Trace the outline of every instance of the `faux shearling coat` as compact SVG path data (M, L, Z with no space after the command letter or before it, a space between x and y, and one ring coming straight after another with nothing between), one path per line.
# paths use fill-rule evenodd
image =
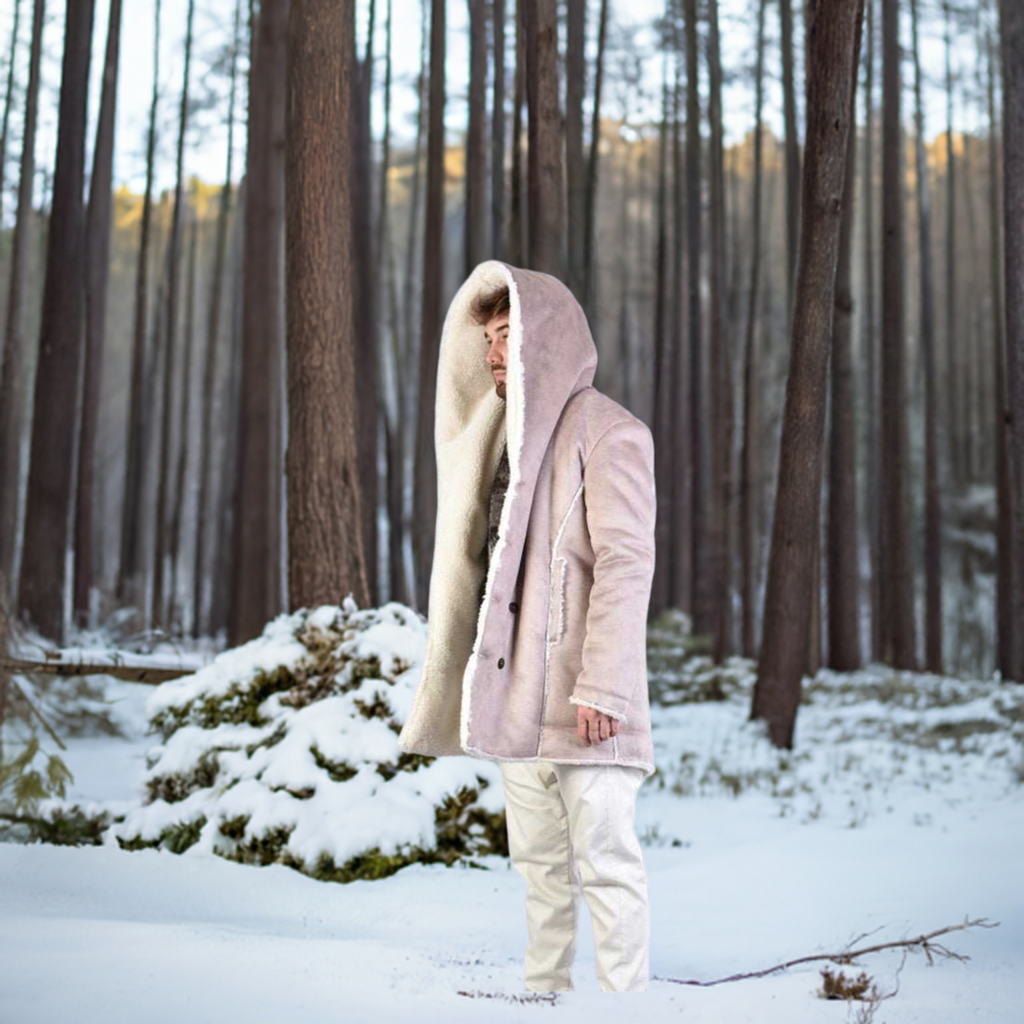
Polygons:
M438 494L435 549L429 592L428 630L422 674L398 744L404 751L432 755L468 754L492 760L622 764L654 771L647 684L646 623L654 565L656 504L653 436L644 422L592 386L598 356L584 313L570 291L552 276L491 261L480 264L455 295L445 320L440 346L435 423ZM511 291L505 401L496 394L482 328L469 314L474 296L507 283ZM510 475L493 556L486 564L487 499L504 440L508 446ZM620 720L618 736L588 747L577 735L577 705L594 707ZM482 604L477 601L487 565Z

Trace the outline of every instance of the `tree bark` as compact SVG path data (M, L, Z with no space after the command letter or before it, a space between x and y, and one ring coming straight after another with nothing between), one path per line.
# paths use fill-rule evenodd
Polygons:
M826 401L836 271L850 127L853 117L859 28L865 0L838 0L817 4L808 15L807 134L803 179L801 239L793 309L790 364L783 419L777 495L763 617L764 635L751 717L767 721L769 738L776 747L791 748L807 648L807 626L814 547L805 542L820 509Z
M354 258L352 234L338 228L352 219L352 181L345 171L352 156L353 105L356 101L355 8L354 0L292 0L288 21L286 189L288 418L287 478L289 603L292 609L339 603L349 593L360 607L367 607L369 590L361 527L361 505L356 428Z
M882 0L883 65L883 153L882 354L880 515L883 646L882 661L898 669L913 669L915 662L915 635L908 493L910 471L907 430L904 321L904 220L902 150L900 49L898 0Z
M21 0L15 0L15 4L8 61L8 71L2 125L0 129L0 220L2 222L5 191L6 187L6 157L10 109L12 105L14 81L14 71L17 48L21 6Z
M693 625L696 634L712 641L716 628L714 586L711 576L714 564L710 551L709 462L701 324L700 270L701 246L701 155L697 13L697 0L684 0L687 83L686 188L688 257L687 277L688 309L689 381L692 525L691 544Z
M594 255L595 223L595 209L597 189L601 130L601 100L604 72L604 60L607 30L608 10L608 0L601 0L595 68L594 93L591 126L591 140L587 159L586 202L583 258L586 300L585 308L593 321L595 298L594 293L596 270Z
M468 0L469 16L470 68L468 123L466 141L464 270L466 277L485 257L487 247L486 198L486 149L487 19L486 0Z
M288 0L263 0L254 28L250 75L249 132L246 170L243 325L237 469L239 478L233 521L234 567L228 642L238 645L260 634L267 620L278 612L279 548L274 545L280 512L274 455L280 405L272 392L279 387L284 304L283 275L286 43Z
M667 276L668 214L667 199L667 165L669 138L669 109L667 75L668 55L662 54L662 116L659 134L657 200L657 234L655 260L655 291L653 337L654 361L652 407L653 436L656 452L669 452L672 446L671 421L672 410L671 378L666 369L671 358L668 317L669 287ZM657 503L656 528L656 546L659 553L668 553L673 525L671 517L671 477L668 459L659 459L655 464ZM668 606L670 560L660 556L655 563L650 602L652 613L656 615ZM618 244L624 247L625 237L619 237Z
M506 248L508 261L514 265L524 265L528 257L528 241L526 237L526 220L523 209L522 126L522 112L525 101L526 55L524 26L525 6L530 0L516 0L516 59L514 79L512 145L510 177L510 191L509 234Z
M1013 601L1016 560L1013 549L1012 501L1007 447L1009 418L1006 385L1006 346L1004 313L1003 264L999 194L999 145L997 140L1000 130L995 104L996 48L990 35L987 42L987 97L989 121L989 174L988 187L990 230L990 273L992 289L994 414L995 472L997 500L996 665L1003 678L1010 678L1013 669L1014 621Z
M207 336L202 385L200 455L196 524L196 544L193 579L193 636L199 637L209 627L205 605L209 544L211 529L211 483L210 476L214 440L213 433L214 397L216 378L217 356L221 349L220 340L221 309L223 298L229 215L231 205L238 50L240 45L239 35L242 1L236 0L234 18L229 77L228 133L225 178L220 194L207 325Z
M586 166L583 143L583 103L586 73L585 48L586 0L567 0L566 56L565 61L566 85L565 139L567 203L568 285L580 303L586 302L585 267L586 199Z
M757 387L759 359L757 340L757 312L760 288L763 157L763 128L762 123L764 71L765 16L766 0L760 0L758 9L757 50L755 77L755 110L750 283L744 347L743 414L739 521L741 573L741 653L748 658L757 658L755 590L757 539L756 526L756 496L760 462L760 410Z
M1003 86L1003 116L1004 234L1005 244L1007 383L1009 411L1009 440L1007 452L1012 493L1014 551L1018 558L1024 550L1024 169L1024 19L1024 8L1010 0L1000 0ZM1018 628L1009 678L1024 684L1024 644ZM1018 626L1024 621L1024 571L1014 573L1014 620Z
M357 101L353 106L352 159L349 166L352 176L352 212L355 328L354 371L359 387L356 393L356 429L361 495L361 543L366 566L369 605L379 606L377 517L379 482L377 468L378 437L380 414L380 348L376 324L375 247L373 228L371 95L373 87L373 44L375 32L375 1L370 2L365 54L357 70ZM272 393L283 398L280 388ZM279 465L276 453L272 466ZM276 467L272 479L277 479Z
M953 80L951 64L952 48L949 5L944 0L943 7L945 15L945 72L947 121L946 130L946 151L947 165L946 188L946 258L945 262L946 292L946 347L949 424L948 429L950 457L954 490L961 494L967 484L967 470L965 416L960 379L965 369L958 340L956 280L956 263L959 256L956 231L957 211L956 197L957 187L956 158L953 141Z
M528 12L530 20L526 27L528 78L527 93L529 124L528 165L528 186L530 229L530 266L534 269L561 278L563 274L562 241L565 230L565 208L562 157L562 119L559 96L557 0L525 0L524 12Z
M118 602L142 604L141 566L142 562L141 519L143 511L145 426L149 408L145 400L146 356L146 324L148 312L148 282L152 220L152 202L157 124L156 118L159 95L159 63L161 0L156 0L154 13L153 76L147 139L146 180L141 216L139 252L137 257L134 302L134 315L129 404L125 445L126 456L117 593Z
M67 0L65 38L53 196L47 240L47 253L26 507L24 551L19 588L19 613L33 624L43 636L63 643L66 553L73 491L75 442L83 342L85 269L83 192L87 114L86 106L93 26L94 0Z
M379 179L379 207L374 292L382 306L386 303L388 310L382 340L385 346L381 353L385 369L390 365L390 373L385 373L382 382L382 408L386 463L385 478L388 525L387 589L390 600L411 604L404 570L405 518L404 510L406 447L408 412L405 397L410 386L409 362L402 353L397 302L396 273L390 226L390 199L388 183L391 169L391 122L393 15L393 0L387 0L384 93L384 121Z
M10 595L12 607L16 589L14 572L20 504L21 450L26 385L25 376L25 305L29 266L29 246L33 217L32 199L35 174L35 140L37 127L42 35L46 0L34 0L28 81L25 98L24 124L19 176L17 209L10 258L10 269L5 338L0 376L0 604Z
M492 216L490 256L498 260L504 257L505 166L505 73L505 23L506 15L505 0L493 0L493 58L494 64L492 118L491 203Z
M856 471L855 442L855 399L853 379L852 332L853 303L851 273L853 238L856 165L856 106L854 101L851 117L837 267L831 362L831 425L829 455L827 574L828 606L828 665L838 671L853 671L861 666L859 634L858 595Z
M432 568L437 506L436 460L434 446L434 425L437 365L442 321L444 188L445 26L445 0L432 0L426 202L423 259L419 374L420 378L415 470L414 523L418 610L426 614Z
M710 249L709 374L711 399L709 455L714 477L709 481L711 518L709 539L711 547L710 560L713 584L714 656L716 662L722 663L731 647L732 550L730 524L732 513L733 449L733 422L730 346L725 310L726 294L726 232L722 105L722 75L718 21L718 0L708 0L709 29L708 44L710 145L709 149L710 201L709 219Z
M925 128L922 94L922 81L918 29L918 0L911 0L915 78L915 149L921 270L921 343L924 363L925 425L925 669L940 675L942 671L942 586L941 563L941 522L937 440L937 379L935 359L934 295L929 184L924 132Z
M167 333L162 354L162 375L163 394L161 408L160 448L156 513L156 539L151 620L169 630L172 624L174 594L166 592L164 578L172 557L170 536L173 531L173 507L170 511L167 505L175 505L181 497L173 493L171 453L175 351L178 343L178 320L181 240L184 216L184 140L187 127L194 12L194 0L189 0L185 43L183 81L180 106L176 158L176 182L171 219L171 231L168 250L169 280L167 299ZM187 387L189 382L182 376L181 387Z
M688 181L685 171L681 123L684 98L684 50L682 17L683 13L682 0L676 0L673 9L674 80L673 85L673 232L671 361L666 370L670 380L670 393L673 397L672 431L673 441L668 450L670 456L663 459L671 468L670 509L670 543L664 554L669 566L668 601L670 605L692 614L692 531L693 527L692 478L689 396L689 360L687 238L687 195Z
M794 286L799 236L801 187L800 148L798 139L795 90L793 24L791 0L779 0L781 39L783 104L785 139L787 292L786 305L788 322L794 295Z
M93 508L94 466L106 317L106 305L112 210L113 162L122 5L121 0L111 0L101 98L86 220L86 335L84 381L80 433L75 531L74 611L79 625L87 625L89 598L96 568L93 558Z
M244 263L246 193L248 188L247 179L243 177L238 190L232 234L231 253L228 264L231 269L230 317L227 344L227 365L223 389L223 408L219 420L220 431L225 438L221 448L217 495L213 507L217 510L214 524L215 538L212 554L213 567L209 617L209 632L212 637L228 631L231 611L230 587L237 574L234 565L238 547L234 542L234 513L237 506L237 490L240 482L237 461L241 398L240 393L243 350Z
M199 228L198 218L194 206L188 210L189 245L186 266L186 304L183 350L182 384L179 397L178 426L179 440L173 484L172 515L170 525L170 587L169 620L177 623L184 631L187 609L178 605L178 575L182 565L181 552L190 428L192 417L192 366L196 335L195 322L196 271ZM193 618L196 610L192 609Z
M877 263L875 253L875 126L874 107L875 35L874 18L875 0L866 0L866 21L865 138L863 176L863 259L864 315L862 319L862 343L864 350L865 429L864 442L866 472L865 489L866 525L869 573L869 597L871 632L871 659L880 661L882 648L879 492L878 457L878 341L876 330L875 278Z

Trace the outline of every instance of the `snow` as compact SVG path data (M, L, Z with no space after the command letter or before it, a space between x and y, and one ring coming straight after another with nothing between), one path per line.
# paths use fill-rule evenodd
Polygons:
M644 846L652 909L651 986L645 996L615 1001L618 1020L777 1024L854 1021L860 1005L819 999L821 963L806 964L769 977L704 988L678 986L668 978L708 980L846 946L898 940L984 916L999 927L961 931L939 940L970 960L961 962L893 951L865 956L845 973L868 971L882 992L899 991L877 1007L876 1024L1002 1024L1024 1020L1024 889L1019 878L1024 836L1024 690L994 682L897 673L877 665L846 676L823 671L805 687L793 752L772 749L759 724L747 722L752 666L736 659L720 671L691 658L683 670L651 670L657 773L641 788L636 825ZM581 912L574 992L523 1003L524 885L505 859L493 855L477 861L485 870L417 864L377 882L323 883L282 865L260 867L231 863L199 843L180 855L163 850L122 851L109 833L105 846L76 848L0 843L0 1021L10 1022L279 1020L301 1012L329 1020L454 1022L554 1020L589 1023L610 1005L597 987L588 917ZM331 836L339 858L362 844L433 832L432 803L458 785L467 759L445 758L383 784L371 765L389 738L353 728L339 702L381 681L363 680L359 690L298 709L268 765L277 783L300 787L318 770L307 755L313 739L327 756L360 748L367 760L352 779L303 804L294 841L313 850ZM68 800L151 814L159 833L162 802L141 806L154 737L144 737L145 712L177 702L186 680L149 689L111 680L107 690L134 729L127 738L72 738L64 758L75 775ZM348 642L356 657L380 656L382 671L414 674L421 654L414 623L379 619ZM245 778L219 797L276 822L295 800L268 784ZM211 731L185 725L161 749L162 764L183 763L210 744ZM194 695L237 675L242 654L227 652L187 683ZM290 651L286 628L267 640L280 658ZM490 811L501 808L500 785L480 794ZM337 619L338 609L313 612L324 629ZM707 683L718 673L721 699L707 699ZM490 762L472 762L477 772L497 771ZM199 789L182 803L210 799Z

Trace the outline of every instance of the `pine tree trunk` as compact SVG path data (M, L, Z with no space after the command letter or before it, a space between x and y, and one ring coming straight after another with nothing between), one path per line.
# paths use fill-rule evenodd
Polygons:
M427 615L437 509L436 460L434 449L434 423L436 392L436 374L442 322L444 190L445 25L445 0L432 0L426 202L423 258L419 377L420 381L415 465L414 526L418 610Z
M2 122L0 129L0 221L2 221L6 183L6 163L9 117L13 97L15 58L16 59L21 6L21 0L15 0L15 4L8 60L8 71Z
M1009 411L1009 441L1007 450L1012 494L1014 550L1018 560L1024 549L1024 8L1010 0L1000 0L1003 82L1003 111L1004 237L1005 241L1007 384ZM1013 615L1018 627L1024 620L1024 571L1014 573ZM1024 683L1024 641L1017 630L1010 677L1018 683Z
M351 222L353 194L349 163L352 157L353 105L357 103L354 0L291 0L288 33L286 188L288 423L287 478L289 603L292 609L336 603L350 591L360 608L368 605L369 589L360 525L362 516L357 452L354 285L356 281L352 235L336 227Z
M354 372L360 384L356 392L356 429L361 495L361 544L366 564L369 605L379 606L378 565L377 497L379 488L377 461L380 408L379 338L376 326L375 247L373 228L371 95L373 87L374 0L371 0L365 54L358 68L356 102L353 107L352 211L353 261L355 296L355 325ZM281 390L275 389L274 394L283 398ZM280 465L275 453L274 466ZM280 479L275 468L273 479Z
M468 121L466 140L464 271L467 277L485 257L487 247L486 198L486 145L487 17L486 0L468 0L469 18L470 68Z
M709 149L710 201L710 296L709 339L710 421L709 456L713 471L709 480L710 530L710 562L713 585L712 607L714 618L713 648L715 661L722 664L731 647L732 552L730 530L733 450L730 342L726 328L725 188L722 115L722 76L718 22L718 0L708 0L709 28L708 44L710 145Z
M122 4L120 0L111 0L102 90L86 222L86 331L85 362L80 433L75 531L74 614L80 625L87 625L90 592L96 571L93 556L93 510L94 466L106 317L106 300L112 215L114 139Z
M383 426L386 461L386 510L388 519L387 583L389 599L410 603L405 580L403 552L405 531L404 508L407 414L405 395L409 385L408 363L401 353L394 260L390 224L390 199L388 183L391 167L391 104L393 21L393 0L387 0L384 93L384 121L379 182L379 205L374 292L383 305L384 296L388 296L388 314L382 340L386 337L386 346L380 356L391 369L382 381Z
M278 590L280 549L274 545L279 517L275 434L279 434L279 403L273 392L279 388L284 302L281 265L284 253L284 145L287 0L263 0L253 31L249 110L249 135L246 171L243 326L237 466L239 481L233 518L234 567L228 641L235 646L260 634L266 622L279 608Z
M785 137L787 292L787 319L790 314L793 297L799 236L801 175L795 94L793 23L791 0L779 0L782 61L782 78Z
M227 361L222 387L223 405L219 420L219 429L225 440L221 446L219 473L215 474L218 485L212 506L216 511L213 527L215 539L212 551L212 576L209 617L209 634L216 637L228 632L231 609L230 586L236 575L234 561L237 556L237 547L233 541L234 529L234 511L238 504L236 495L240 480L237 463L241 399L240 392L243 348L244 264L244 238L247 180L243 177L238 190L228 266L230 270L229 324L226 347Z
M686 61L687 71L686 190L688 255L687 280L688 299L689 391L692 524L691 546L693 623L695 634L712 640L716 629L714 587L711 575L714 565L710 550L709 463L701 324L700 276L701 241L701 155L697 13L697 0L684 0Z
M806 659L808 610L811 599L814 547L805 541L819 514L824 456L824 432L835 286L848 141L853 118L859 30L865 0L819 1L808 15L807 138L803 179L801 238L793 307L790 364L783 417L777 495L763 617L764 635L751 718L766 720L771 741L776 747L791 748L802 674Z
M140 242L136 268L133 333L129 403L125 445L126 457L117 594L120 603L132 603L140 608L143 600L141 524L145 481L144 462L145 453L143 441L150 407L145 401L146 355L146 324L148 312L148 282L152 220L152 203L157 125L156 117L159 94L159 63L161 0L156 0L154 18L153 80L147 138L146 183L143 199L140 230Z
M667 153L669 142L669 111L667 77L667 56L663 56L662 91L662 117L659 136L657 200L657 235L655 261L655 290L653 339L654 355L652 420L655 451L671 452L672 441L670 419L673 408L670 389L671 378L666 370L669 360L667 245L668 210L667 205ZM657 615L668 606L669 561L664 555L669 549L673 523L671 519L671 480L670 467L667 459L655 459L657 505L656 528L656 550L663 556L656 558L650 601L650 614ZM625 244L621 237L618 244Z
M600 119L608 13L608 0L601 0L599 20L591 127L591 138L587 161L587 174L585 200L585 216L583 261L586 301L585 306L592 323L595 299L594 295L596 272L594 253L595 227L595 209L597 190L601 130Z
M62 644L64 636L64 604L68 527L73 497L74 461L84 326L85 258L83 193L87 115L86 107L93 26L94 0L68 0L52 207L49 221L46 265L25 519L24 553L19 588L19 614L27 618L43 636Z
M185 214L184 179L184 142L187 125L194 14L194 0L189 0L185 43L183 80L179 116L176 164L176 182L171 219L171 232L168 251L169 281L167 300L167 336L164 342L161 376L163 388L156 516L156 543L151 617L156 624L169 630L172 624L174 593L168 593L164 581L165 575L170 569L174 510L172 506L180 499L173 492L171 451L175 352L178 344L178 322L181 239ZM188 381L183 377L180 386L187 387Z
M758 388L759 351L758 347L757 316L760 288L763 169L763 136L762 117L764 86L765 0L760 0L758 11L757 48L755 79L755 110L750 283L744 348L743 411L744 428L742 441L739 524L741 568L741 653L748 658L757 658L755 595L757 539L756 522L756 500L760 461L760 411Z
M516 61L514 79L513 117L511 162L509 235L507 243L507 260L514 265L525 265L528 253L527 226L523 208L522 114L525 101L526 59L524 20L526 16L524 8L528 0L516 0Z
M423 10L421 44L421 61L417 87L418 100L416 137L414 149L413 168L410 201L410 212L406 251L403 316L404 335L412 348L411 339L415 336L414 319L415 258L421 194L421 175L423 134L427 104L429 21L426 15L427 0L422 0Z
M856 168L856 116L851 119L837 268L831 363L831 423L829 460L827 569L828 609L828 665L838 671L853 671L861 666L858 605L857 523L855 433L855 400L853 376L852 333L853 301L851 276Z
M565 230L565 208L562 157L562 120L559 95L557 0L526 0L525 11L529 13L530 21L526 26L527 62L529 71L527 93L529 116L528 181L530 232L530 266L534 269L562 278L562 241Z
M586 0L567 0L565 141L567 198L568 285L581 304L586 301L585 271L586 193L586 166L583 143L583 105L586 72L585 51Z
M898 0L882 0L883 65L883 197L881 458L880 501L883 647L882 661L898 669L912 669L915 664L915 634L908 492L910 472L907 431L904 314L904 220L902 150L900 49Z
M174 475L174 491L170 529L170 593L169 618L184 627L187 617L187 608L178 606L178 573L181 568L182 524L186 491L186 475L192 415L192 366L196 335L195 316L196 271L198 240L198 218L194 206L188 210L189 223L189 243L186 267L186 305L182 381L180 395L178 435L180 439L176 456L176 469ZM196 611L194 607L191 612L194 618Z
M494 69L493 76L491 184L491 199L492 217L490 253L492 258L501 259L504 255L505 159L505 24L506 12L504 0L493 0L493 53Z
M957 184L956 159L953 142L953 82L951 64L952 45L948 4L944 3L945 19L945 73L947 106L946 147L947 168L946 185L946 258L945 262L946 320L947 401L949 446L953 485L956 493L962 494L967 482L965 447L965 411L962 406L962 394L959 384L964 369L957 322L958 311L956 291L956 262L958 258L956 223L957 217L956 200Z
M35 174L35 140L37 127L42 35L44 24L45 0L34 0L28 83L25 96L25 113L19 175L17 209L10 257L10 271L3 360L0 366L0 602L10 597L12 606L16 590L14 572L20 503L21 449L26 385L25 376L25 304L29 269L30 235L34 218L32 199Z
M1007 444L1009 419L1006 386L1006 349L1003 283L1003 260L998 175L1000 126L997 119L995 101L996 55L994 42L989 36L987 48L987 95L989 122L989 174L988 187L990 230L990 267L994 352L993 382L994 396L995 479L997 498L996 665L1003 678L1011 678L1013 666L1014 622L1013 614L1014 574L1017 563L1013 549L1012 497L1011 493Z
M214 260L210 292L201 404L200 459L196 521L196 544L193 577L193 636L202 636L209 628L205 600L212 522L212 491L210 478L214 439L212 430L217 361L217 356L222 347L220 343L221 308L223 299L229 216L231 205L238 50L240 45L239 35L242 0L236 0L229 76L230 86L228 112L226 170L219 201Z
M668 603L672 606L692 614L692 546L693 510L691 496L692 476L689 401L688 275L686 254L687 236L686 192L688 181L685 172L681 126L684 84L683 77L685 57L681 19L682 7L681 0L676 0L673 21L674 80L673 85L673 232L671 361L667 368L673 412L671 426L673 440L666 459L671 469L670 522L676 525L670 532L670 543L665 556L669 563Z
M869 596L871 635L871 660L880 661L882 648L880 540L878 453L879 449L878 428L878 341L876 329L875 275L876 271L874 182L875 170L875 123L874 112L875 30L873 13L876 0L866 0L866 63L865 100L866 111L863 180L863 208L864 264L863 268L864 308L862 339L864 354L865 423L864 442L866 473L865 489L866 525L869 573Z
M918 0L911 0L915 78L915 146L921 274L921 339L925 381L925 669L940 675L942 671L942 587L941 564L941 523L937 441L937 380L935 357L934 295L929 184L925 147L920 54L918 38Z

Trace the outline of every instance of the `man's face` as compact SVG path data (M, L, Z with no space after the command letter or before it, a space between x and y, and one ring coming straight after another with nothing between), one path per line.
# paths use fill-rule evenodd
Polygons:
M503 401L506 397L506 385L509 321L508 311L495 315L485 326L484 332L487 343L487 352L485 357L495 381L496 393Z

